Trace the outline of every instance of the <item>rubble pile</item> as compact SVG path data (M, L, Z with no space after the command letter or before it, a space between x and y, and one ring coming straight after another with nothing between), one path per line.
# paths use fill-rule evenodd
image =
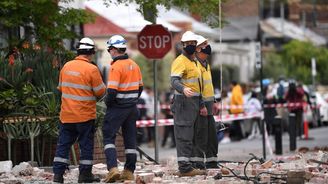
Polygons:
M123 183L135 183L139 184L146 183L184 183L188 184L195 183L200 184L204 183L223 184L234 184L253 183L256 181L261 181L258 183L312 183L328 183L328 151L312 151L299 149L297 155L276 157L264 162L259 159L251 159L246 162L232 162L220 163L220 168L208 169L206 176L184 177L180 177L176 176L177 168L176 158L173 157L161 163L160 165L156 165L152 162L142 160L137 163L135 174L135 181L126 181ZM32 167L28 162L23 162L13 167L11 161L4 161L0 163L0 184L41 183L52 183L53 174L37 167ZM78 167L67 171L64 177L66 183L77 183L78 173L79 175ZM100 163L93 166L93 173L103 179L108 172L105 164ZM123 170L124 164L119 162L119 170Z

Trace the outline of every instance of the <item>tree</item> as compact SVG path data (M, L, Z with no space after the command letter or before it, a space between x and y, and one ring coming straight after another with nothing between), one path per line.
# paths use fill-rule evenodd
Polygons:
M288 77L294 78L301 81L305 83L311 83L311 58L316 58L317 78L319 83L324 84L328 84L327 69L328 71L328 64L327 60L328 56L328 49L324 47L315 47L312 43L308 42L303 42L294 40L283 46L283 50L281 54L284 66L286 67Z
M214 27L217 27L219 24L219 5L220 1L224 2L226 0L205 0L207 1L201 0L159 0L104 0L105 4L114 3L120 4L124 3L127 4L131 2L136 2L139 6L138 12L139 11L144 15L145 19L151 21L151 22L155 22L157 15L157 11L156 6L158 5L162 5L168 9L172 7L173 6L181 8L182 10L186 10L189 12L200 16L203 22L205 22Z
M66 3L71 0L2 0L0 3L0 23L8 33L9 38L8 42L10 47L20 47L24 42L32 40L36 41L39 45L46 45L54 49L63 48L62 43L62 39L72 39L77 37L77 34L70 28L73 26L82 24L91 21L93 17L85 11L79 9L65 8L59 5L59 3ZM24 38L14 36L20 33L20 28L24 28L25 34Z
M277 80L282 76L286 76L287 74L287 72L285 64L282 60L282 58L281 54L277 53L273 53L271 52L269 53L264 53L263 56L263 78L271 78L275 80ZM258 80L260 79L260 75L258 71L253 78Z

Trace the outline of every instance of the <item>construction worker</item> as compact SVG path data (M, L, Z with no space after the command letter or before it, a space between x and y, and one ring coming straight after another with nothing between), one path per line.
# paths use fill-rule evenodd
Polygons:
M202 73L202 100L204 101L207 111L207 116L200 116L200 120L195 123L194 148L193 155L191 159L195 168L201 169L212 168L217 168L217 161L218 143L216 135L215 121L213 115L212 108L217 112L218 109L214 105L215 100L211 74L211 69L207 59L211 54L211 47L208 43L207 39L200 35L197 35L197 45L195 57L199 61ZM204 160L204 152L205 154L206 160Z
M196 43L197 45L196 35L189 30L182 35L181 41L183 50L181 55L178 56L173 62L171 68L171 86L175 89L173 103L171 108L174 118L174 129L176 141L177 154L177 158L179 170L178 175L181 176L193 176L206 174L204 171L193 168L191 161L192 152L193 150L194 128L195 123L199 120L199 115L207 115L207 113L205 105L201 103L201 71L199 66L200 64L195 59Z
M139 113L136 105L143 89L142 77L140 69L138 65L134 61L130 59L126 53L127 42L121 35L114 35L107 41L108 51L113 59L109 73L107 85L107 95L105 101L107 108L103 126L104 147L107 163L108 173L104 181L107 182L115 182L127 180L134 180L134 172L137 158L136 151L136 120L138 119ZM117 167L117 158L115 146L115 138L121 126L122 133L124 141L126 160L123 172L121 174Z
M93 41L89 38L82 38L79 43L77 49L78 56L73 60L66 63L60 72L58 89L62 92L62 101L60 115L59 135L56 152L53 163L53 168L54 176L53 181L59 183L64 183L63 175L69 164L69 151L73 143L78 140L80 148L80 162L78 183L85 183L100 182L99 178L94 177L92 173L94 140L96 112L96 100L105 94L106 87L103 82L98 67L91 63L91 59L95 53L95 46Z

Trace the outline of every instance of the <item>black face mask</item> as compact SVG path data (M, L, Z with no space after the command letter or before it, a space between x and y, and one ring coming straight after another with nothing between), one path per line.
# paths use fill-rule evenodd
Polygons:
M183 48L185 52L189 55L192 55L196 50L196 46L194 45L187 45L187 46Z
M208 44L205 48L201 49L201 53L202 52L208 55L211 55L211 46L209 45Z

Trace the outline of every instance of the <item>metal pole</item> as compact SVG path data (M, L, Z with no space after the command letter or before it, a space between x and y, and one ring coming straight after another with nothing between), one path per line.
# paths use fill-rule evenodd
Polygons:
M282 134L283 130L282 125L282 120L281 116L276 116L275 119L274 124L275 140L275 148L276 152L274 152L278 155L282 155L283 151L282 142Z
M296 145L296 128L295 115L294 113L290 113L289 116L289 130L290 146L290 151L295 151L297 146Z
M261 52L260 66L262 66L258 69L260 69L260 82L261 96L261 100L262 110L263 108L264 97L265 95L263 89L263 81L262 83L263 75L263 67L262 54ZM261 123L262 137L263 157L264 161L266 158L266 146L265 129L265 123L264 119L261 119ZM262 12L263 1L261 0L259 0L259 24L262 18L263 17ZM260 24L259 25L259 40L261 47L262 45L262 34Z
M158 108L157 110L158 104L158 99L157 82L157 63L155 59L153 62L153 68L154 76L153 74L154 88L154 119L155 137L155 159L157 163L159 160L158 149L158 125L157 127L158 119Z

